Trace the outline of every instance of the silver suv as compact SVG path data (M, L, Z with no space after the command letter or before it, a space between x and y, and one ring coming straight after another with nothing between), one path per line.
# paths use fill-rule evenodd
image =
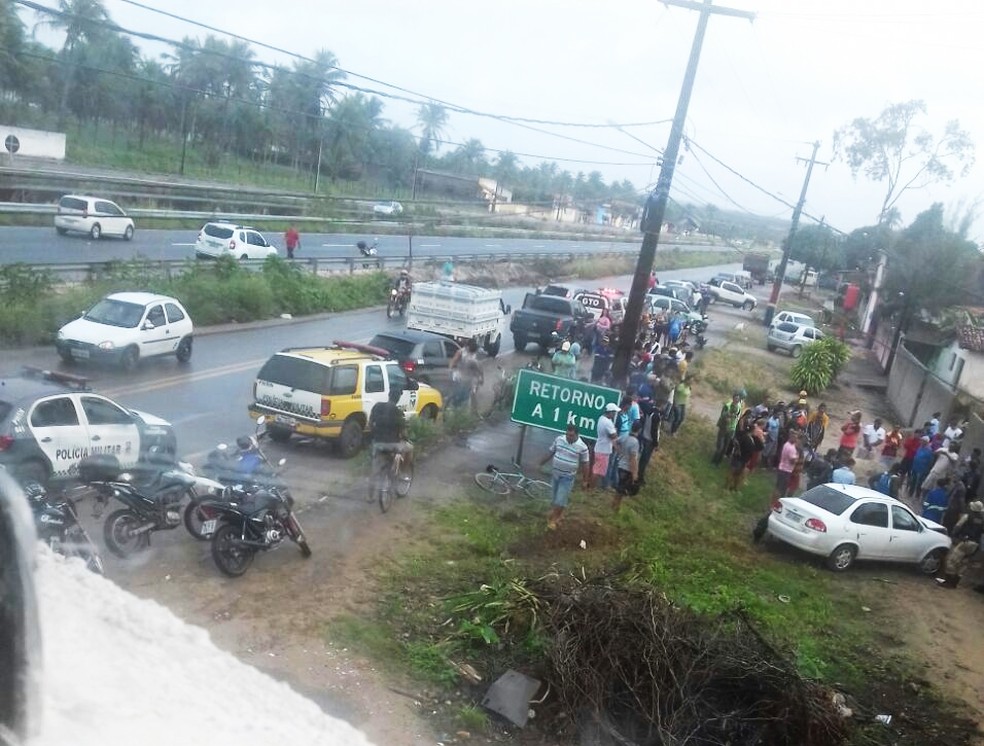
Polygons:
M262 234L253 228L222 221L206 223L200 231L195 244L196 257L203 258L216 259L222 256L229 256L237 260L262 259L277 255L277 249L268 243Z

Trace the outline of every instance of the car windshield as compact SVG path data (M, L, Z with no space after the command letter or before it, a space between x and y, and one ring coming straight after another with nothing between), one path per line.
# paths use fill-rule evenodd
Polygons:
M373 347L377 347L388 351L393 357L400 358L404 358L409 357L413 350L415 345L412 341L406 339L381 334L375 336L370 340L369 345Z
M133 328L138 325L143 314L144 306L108 298L102 300L87 312L84 317L87 320L97 323L126 328Z
M841 515L846 509L855 504L855 499L838 490L829 487L825 485L820 485L809 490L801 495L799 499L816 506L835 515Z

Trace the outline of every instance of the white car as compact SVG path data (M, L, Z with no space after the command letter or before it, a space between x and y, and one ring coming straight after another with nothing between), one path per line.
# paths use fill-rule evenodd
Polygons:
M60 198L54 221L56 231L60 236L72 232L88 234L92 239L97 240L104 236L117 236L131 241L135 230L134 221L114 202L96 197L81 195L67 195Z
M770 323L770 327L774 327L784 322L790 322L796 324L805 326L816 327L816 324L813 318L805 314L787 311L783 311L776 314Z
M260 232L250 227L221 221L206 223L200 231L195 244L196 257L216 259L224 255L239 260L264 259L278 254L276 247L270 245Z
M737 308L742 308L747 311L753 310L757 304L757 299L738 284L730 281L714 278L709 284L709 288L712 298L712 302L728 303Z
M661 311L673 314L683 314L688 320L697 321L702 320L702 315L691 309L685 302L673 297L657 295L647 295L646 299L651 313L657 313Z
M390 216L402 214L403 210L403 207L401 203L394 201L389 201L375 204L372 209L374 214Z
M666 280L661 283L665 287L678 287L683 288L690 293L689 301L689 305L695 308L700 298L700 294L698 288L691 282L683 280Z
M791 322L783 322L775 326L770 327L767 337L767 348L770 352L779 349L787 352L794 358L798 358L804 347L824 337L823 332L811 326L802 325Z
M902 502L862 486L831 483L815 487L799 497L785 497L774 501L768 520L768 535L809 553L825 557L827 566L836 573L846 570L858 559L901 562L917 565L923 573L935 575L952 543L943 526L915 514Z
M193 340L193 321L179 301L171 297L144 292L123 292L108 295L77 319L59 329L56 340L56 349L64 361L70 363L80 360L101 360L118 364L128 371L134 369L141 358L175 354L179 362L185 363L191 359Z

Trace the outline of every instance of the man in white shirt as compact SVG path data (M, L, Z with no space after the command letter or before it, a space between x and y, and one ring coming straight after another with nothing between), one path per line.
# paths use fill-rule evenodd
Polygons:
M941 445L942 448L948 448L951 442L955 441L959 442L964 437L964 430L958 423L958 417L951 417L948 422L948 425L943 434L944 438Z
M596 438L594 450L594 459L591 472L592 487L596 487L600 477L602 488L616 485L607 483L605 478L609 468L609 463L618 434L613 420L619 411L619 405L610 402L606 407L604 412L598 419L596 429Z
M880 447L885 442L886 432L882 425L882 420L877 418L873 422L865 426L862 431L863 445L861 455L865 458L871 458L873 449Z

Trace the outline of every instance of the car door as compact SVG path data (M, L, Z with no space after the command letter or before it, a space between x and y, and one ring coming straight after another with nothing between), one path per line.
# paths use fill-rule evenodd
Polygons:
M259 233L255 231L246 231L246 238L248 246L247 253L250 259L265 259L269 253L269 246L263 236Z
M65 394L40 399L34 402L28 416L28 422L31 433L41 450L50 461L53 477L65 477L74 472L80 460L88 454L89 444L89 436L83 419L79 414L76 404L71 395Z
M884 558L888 553L891 533L889 526L888 506L882 502L872 501L863 501L851 511L849 518L851 533L857 541L859 558L878 559Z
M174 333L167 319L162 303L156 302L147 306L139 327L141 357L150 357L169 353L175 351L179 338Z
M404 411L405 415L408 419L417 415L418 401L418 391L415 389L407 390L408 381L407 377L403 371L394 363L389 363L385 365L387 381L387 393L383 396L388 399L388 392L393 389L402 390L402 394L397 404L398 407Z
M372 409L375 404L388 401L387 377L381 363L367 364L363 369L362 389L362 406L367 419L371 413Z
M450 379L449 359L446 355L443 340L433 339L422 343L420 349L421 354L419 359L423 368L422 373L429 383L443 392L448 391Z
M139 430L131 414L113 402L101 396L87 394L78 396L86 424L89 438L89 453L94 454L111 454L118 458L122 466L131 466L137 463L140 453Z
M890 513L891 519L891 528L885 558L894 561L915 562L921 559L929 549L931 543L925 529L915 516L903 505L892 505Z
M191 320L183 309L175 303L171 302L164 303L168 323L172 330L172 334L179 339L193 331L193 326Z
M732 304L738 303L740 304L743 300L743 294L738 286L730 282L725 281L721 283L720 293L723 299Z
M95 200L94 205L103 234L120 236L123 235L128 223L125 215L121 209L112 202L100 200Z

